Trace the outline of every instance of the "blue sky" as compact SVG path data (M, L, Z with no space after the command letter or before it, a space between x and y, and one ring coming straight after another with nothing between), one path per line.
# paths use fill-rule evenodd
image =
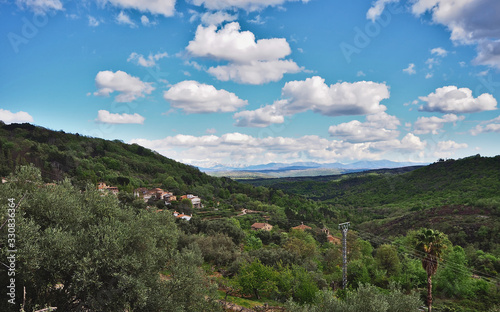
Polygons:
M0 69L0 119L7 123L28 122L51 129L140 144L178 161L204 167L220 164L237 166L274 162L314 161L323 163L383 159L398 161L430 162L442 158L457 158L475 154L491 156L499 154L500 115L497 102L500 96L500 2L493 0L377 0L373 1L303 0L91 0L83 1L45 0L0 1Z

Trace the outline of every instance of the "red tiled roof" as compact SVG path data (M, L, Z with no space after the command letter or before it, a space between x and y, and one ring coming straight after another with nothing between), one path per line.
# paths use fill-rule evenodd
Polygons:
M298 226L291 228L294 229L301 230L312 229L312 228L306 225L302 224Z
M265 227L266 225L266 223L255 223L250 227L254 228L258 228L261 229Z

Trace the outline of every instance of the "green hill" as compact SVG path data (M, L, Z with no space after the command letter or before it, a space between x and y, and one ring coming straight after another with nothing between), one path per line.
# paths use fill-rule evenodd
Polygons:
M129 145L117 140L111 141L51 130L29 124L16 124L6 125L0 122L0 175L8 175L18 165L33 163L42 170L42 175L45 180L60 180L65 177L69 177L79 180L90 180L96 183L102 180L122 187L129 184L135 187L151 184L163 184L164 186L184 188L199 183L206 184L215 180L195 168L175 161L162 156L157 153L136 144Z
M73 184L83 186L89 182L96 184L101 181L117 187L122 191L130 193L137 187L158 187L171 191L176 195L191 193L200 197L206 207L219 208L203 215L207 217L227 217L236 215L244 208L261 211L263 215L256 221L264 221L263 214L269 216L283 227L293 226L297 220L315 220L319 222L327 215L329 219L339 215L326 206L320 206L316 202L293 195L286 195L282 192L240 183L227 178L212 177L191 166L167 158L153 151L136 144L126 144L118 140L113 141L56 131L28 124L14 124L6 125L0 121L0 175L6 177L21 165L33 164L40 169L45 182L61 181L66 178L72 179Z
M500 156L492 157L482 157L477 155L462 159L441 161L419 168L379 170L344 175L325 177L295 178L248 181L256 185L263 185L290 193L303 195L307 198L331 205L344 212L358 229L368 231L385 237L403 234L410 229L430 225L447 233L454 242L464 245L474 243L485 250L500 248L496 242L500 241L500 166Z

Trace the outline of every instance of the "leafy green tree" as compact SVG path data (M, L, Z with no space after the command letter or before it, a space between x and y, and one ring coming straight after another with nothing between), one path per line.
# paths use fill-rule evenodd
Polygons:
M361 284L359 288L347 292L345 299L341 300L335 297L331 291L327 290L318 292L315 304L311 304L301 305L289 300L286 304L287 311L294 312L388 312L415 312L420 311L420 307L422 303L419 297L419 294L415 292L408 295L403 292L392 284L388 293L384 293L380 291L374 286L367 284Z
M192 211L193 207L191 199L185 198L181 200L178 209L182 212L186 214L190 214Z
M275 276L276 272L270 267L263 265L259 260L255 260L252 262L242 266L238 275L238 282L241 288L243 293L250 294L254 295L257 299L261 299L261 294L269 294L276 290L276 280Z
M467 260L463 248L459 246L454 246L452 250L445 255L444 260L446 261L446 265L442 267L437 271L435 284L437 289L445 294L449 297L462 298L472 295L472 280L471 278L472 274L467 265Z
M195 262L188 262L188 255L180 256L176 253L178 232L172 216L168 214L136 210L120 203L114 195L104 195L91 184L82 192L74 188L68 180L53 186L44 186L40 181L40 171L30 166L19 168L10 183L0 184L0 196L2 200L11 197L20 202L23 194L26 194L16 213L17 258L16 265L16 298L23 298L22 289L26 289L25 311L31 311L37 307L54 306L63 311L212 311L216 309L190 308L188 301L184 306L178 305L175 290L186 289L190 291L198 289L195 302L204 302L199 298L212 298L213 293L208 292L209 284L204 281L203 274L198 268L202 261L200 251ZM7 273L2 265L0 271L0 283L5 286ZM170 275L168 281L161 280L159 272L166 268ZM8 206L1 204L0 221L4 222ZM7 257L7 247L1 241L0 252L2 258ZM13 307L2 300L0 304L0 310L7 311ZM6 228L1 228L0 235L7 237ZM168 298L173 298L172 303L168 309ZM20 300L15 307L19 311ZM176 269L182 273L174 274Z
M413 239L415 248L417 252L419 252L418 256L421 258L422 265L427 274L427 301L428 311L432 312L432 276L437 272L439 261L441 260L449 242L445 234L439 231L430 229L423 228L413 234Z
M214 299L216 296L216 284L212 283L205 275L201 267L203 260L200 249L196 245L192 245L179 252L175 251L169 260L166 269L168 276L167 281L162 284L159 294L163 296L164 301L153 310L148 311L177 311L194 312L205 311L210 312L221 311L221 307Z
M205 236L199 236L196 241L200 249L205 260L219 266L224 265L228 265L235 261L240 254L239 250L230 237L225 234L221 233L216 233L215 235Z
M253 235L248 235L246 239L245 249L248 250L254 250L262 248L263 244L260 238L257 237Z
M376 249L375 256L375 260L379 268L386 270L387 274L391 276L399 274L401 267L400 259L399 259L397 251L395 247L388 244L383 244Z

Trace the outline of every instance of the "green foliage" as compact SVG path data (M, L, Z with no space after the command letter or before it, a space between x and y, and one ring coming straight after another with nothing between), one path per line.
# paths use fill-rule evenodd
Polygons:
M262 248L263 244L260 238L257 237L253 235L249 235L246 239L245 248L247 250L254 250Z
M375 259L378 267L386 271L389 276L393 276L399 274L401 269L401 264L395 247L387 244L379 246L376 250L375 255Z
M446 264L439 269L436 275L435 282L436 290L441 292L451 298L463 298L473 296L473 286L472 273L468 267L465 252L461 246L455 246L444 258Z
M201 251L204 259L208 262L212 263L219 266L231 264L239 255L239 251L237 247L234 243L232 239L226 235L221 233L216 233L218 234L207 236L200 236L196 238L196 243Z
M368 284L362 284L355 290L348 292L344 300L337 299L331 291L323 291L319 292L316 300L316 304L312 305L300 305L291 301L287 301L287 309L291 312L356 312L362 311L365 312L415 312L420 311L420 307L422 303L417 293L413 293L409 295L404 294L399 288L392 285L388 294L379 291L376 287Z
M176 253L178 232L172 216L164 213L154 213L143 210L139 211L121 203L113 196L103 194L90 185L82 192L74 188L68 179L55 186L49 185L45 186L40 183L40 172L32 167L22 167L17 170L17 175L10 177L13 182L0 185L0 197L2 201L0 215L3 223L7 211L6 198L14 198L17 202L26 194L16 213L16 241L17 253L16 270L17 310L23 297L22 290L26 288L26 302L25 309L30 311L37 307L51 305L63 311L122 311L126 310L145 311L216 311L215 305L210 305L210 288L197 268L202 262L201 253ZM4 266L0 269L0 284L6 285L7 273ZM165 268L171 275L167 282L161 281L159 273ZM5 311L12 307L5 301L0 302L0 310ZM2 258L7 257L7 247L2 240L1 251ZM0 235L7 237L7 228L1 228ZM188 299L177 299L178 294L186 295ZM199 300L207 296L207 300Z
M238 282L243 292L247 294L254 295L256 299L260 299L263 294L269 296L276 288L276 284L274 275L277 273L270 267L264 265L258 260L252 262L241 267L240 271L238 275Z

